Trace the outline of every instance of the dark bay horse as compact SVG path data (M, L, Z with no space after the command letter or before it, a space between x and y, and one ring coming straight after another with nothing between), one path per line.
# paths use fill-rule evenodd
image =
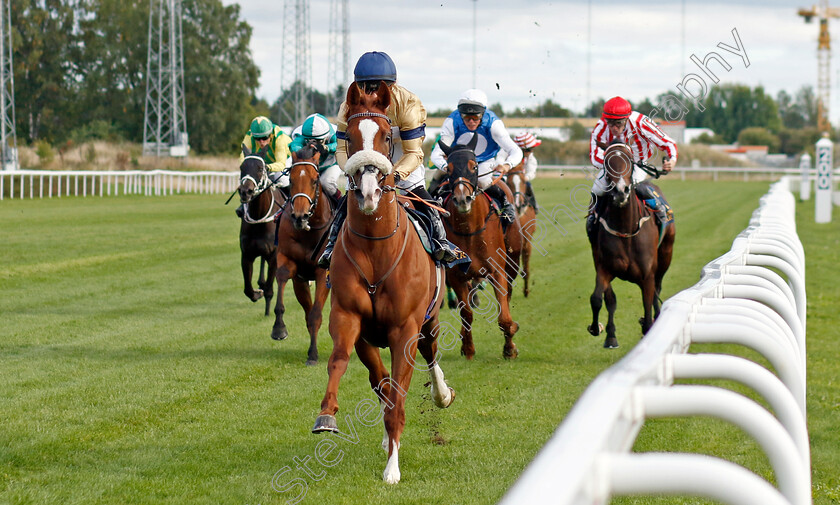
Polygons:
M291 154L293 162L290 169L290 198L277 224L278 246L276 260L276 275L278 283L278 298L275 310L276 317L271 335L274 340L283 340L289 335L283 319L285 308L283 300L285 284L291 279L296 297L306 315L306 323L310 338L310 343L306 365L314 365L318 362L317 335L322 322L322 313L325 301L329 293L326 280L326 271L318 267L313 257L331 220L331 209L327 198L323 193L319 180L318 164L320 160L320 152L310 144ZM309 282L314 280L316 285L314 304L310 291Z
M393 140L390 122L386 114L391 101L390 91L383 81L375 91L365 92L352 83L346 97L348 159L344 168L348 177L347 218L337 240L329 274L333 286L329 327L334 344L327 368L330 379L312 432L338 431L335 415L338 410L337 394L340 380L347 368L351 352L355 348L360 360L368 368L370 385L379 398L386 431L383 446L389 455L382 479L389 483L400 481L399 458L400 439L405 423L405 399L415 367L430 372L432 397L439 408L448 407L454 399L454 392L447 385L437 359L438 312L445 279L444 269L436 266L424 249L405 211L398 202L390 154ZM391 355L391 376L383 365L379 349L388 347ZM427 364L418 364L415 359L418 348Z
M450 215L444 220L448 238L471 258L470 269L465 273L458 268L449 268L448 279L459 301L458 305L461 322L461 354L470 359L474 358L475 351L472 335L473 312L470 301L477 292L480 281L485 278L493 287L497 306L493 309L497 315L497 322L504 335L503 357L515 359L519 353L512 339L520 326L512 319L509 302L512 292L513 282L519 274L519 262L522 245L522 238L518 221L513 223L505 233L499 216L491 206L489 197L479 189L477 167L474 150L478 135L474 135L468 144L448 146L441 142L439 144L446 155L449 169L448 180L444 190L448 193L443 204Z
M530 292L529 282L530 280L530 259L532 251L532 245L529 238L533 237L536 231L536 211L526 193L527 189L526 180L524 174L524 168L525 160L506 174L506 182L513 195L513 201L519 220L521 228L521 232L525 238L522 242L521 263L524 281L523 293L526 298Z
M242 150L244 159L240 167L240 181L238 189L240 200L244 207L244 213L240 228L241 267L244 279L244 294L253 302L265 298L265 316L269 315L271 301L274 295L274 282L276 270L275 255L276 255L274 219L285 201L285 197L280 190L272 185L268 175L264 158L265 149L253 154L244 144ZM258 289L254 290L252 284L253 264L257 257L261 259L260 273L258 280ZM265 275L264 268L267 263L269 272Z
M661 302L660 295L663 277L670 265L675 237L675 226L673 222L667 225L660 244L658 225L653 215L636 195L635 186L632 176L634 166L630 148L624 143L614 143L605 147L605 174L610 190L601 197L607 199L599 207L603 210L589 236L596 273L596 285L590 299L593 316L592 324L587 327L592 336L600 335L601 328L598 318L603 299L606 303L608 314L607 335L604 342L605 349L619 347L615 332L614 315L616 308L616 297L610 283L616 277L636 284L641 288L644 314L640 321L643 334L647 332L659 314Z

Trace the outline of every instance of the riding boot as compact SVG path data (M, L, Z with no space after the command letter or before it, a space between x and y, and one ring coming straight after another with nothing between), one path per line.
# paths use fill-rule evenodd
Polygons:
M437 193L441 184L445 179L445 177L438 178L432 178L429 185L428 192L433 198L437 198Z
M342 196L341 190L336 190L334 194L330 194L325 191L324 192L330 200L331 205L331 209L336 210L340 203Z
M526 180L526 196L534 209L536 215L539 213L539 207L535 198L531 182Z
M499 187L495 185L492 185L484 190L490 197L494 199L501 210L500 215L502 221L505 229L516 220L516 215L514 207L507 199L504 191Z
M334 218L330 228L327 242L324 251L317 261L318 266L325 269L329 268L334 247L339 233L346 218L347 212L347 199L345 194L339 201L336 208Z
M438 261L445 263L449 263L459 258L456 246L446 239L446 232L439 214L437 210L428 205L418 205L416 209L424 213L429 219L432 229L433 257ZM432 200L425 188L420 187L410 192L416 196L425 200Z
M644 200L645 204L654 211L658 223L660 240L664 233L665 229L673 220L673 213L669 205L663 196L652 186L644 182L636 185L636 193L640 198Z
M595 224L600 212L600 199L595 193L591 193L591 198L590 202L589 211L586 222L586 231L588 236L592 236L591 235L594 229Z

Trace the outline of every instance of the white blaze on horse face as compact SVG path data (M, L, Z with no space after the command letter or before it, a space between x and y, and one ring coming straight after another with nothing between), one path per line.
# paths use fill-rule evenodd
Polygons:
M300 173L300 177L305 177L306 173L304 169L301 169Z
M361 203L361 210L366 214L372 214L377 210L382 192L378 184L377 171L365 171L362 175L359 187L363 200Z
M374 140L377 133L379 131L379 127L376 122L370 119L365 119L359 122L359 130L362 136L363 150L374 150Z

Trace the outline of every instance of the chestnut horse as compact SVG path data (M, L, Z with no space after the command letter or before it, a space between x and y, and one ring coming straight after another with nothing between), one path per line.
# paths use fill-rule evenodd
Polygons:
M318 267L312 257L331 220L331 211L329 203L323 193L319 180L318 164L320 160L320 153L309 143L292 155L293 162L290 169L290 198L277 224L277 236L281 238L277 250L277 265L276 274L279 288L275 314L276 318L271 335L274 340L283 340L289 335L283 319L285 308L283 300L284 288L288 280L292 280L295 295L305 314L310 340L306 364L313 365L318 362L317 334L321 325L324 303L329 293L325 270ZM313 303L309 285L311 280L315 281L315 298Z
M649 330L660 311L661 300L660 295L663 277L670 265L675 237L675 226L672 221L665 230L660 243L659 228L653 215L637 196L632 176L634 166L630 148L624 143L614 143L605 147L605 174L610 190L604 194L603 215L596 216L597 222L589 236L596 273L596 285L590 299L593 316L592 324L588 326L588 331L594 336L600 335L601 329L598 318L603 299L606 303L608 314L607 335L604 342L604 348L617 348L618 343L615 333L614 315L616 308L616 297L610 282L616 278L635 283L641 288L644 311L644 316L639 320L643 334Z
M265 316L269 315L271 299L274 295L274 283L276 268L275 258L276 252L274 219L285 201L285 197L281 191L272 185L267 173L266 164L264 159L265 149L253 154L246 146L242 145L244 159L240 167L240 181L238 189L240 201L244 206L244 213L240 228L241 269L244 277L244 294L253 302L265 298ZM258 289L252 289L253 264L257 257L261 259L260 274L258 280ZM263 276L265 264L269 264L267 275Z
M472 261L466 274L459 268L449 268L449 281L459 301L458 305L461 321L461 354L468 359L473 359L475 351L472 335L473 311L469 300L478 293L480 281L485 278L492 285L497 303L498 324L504 335L503 358L516 358L519 353L512 339L520 326L512 320L509 303L512 292L513 282L519 274L519 262L522 245L522 239L518 220L510 225L505 233L499 216L491 206L489 197L479 189L477 167L474 150L479 135L474 135L467 145L446 146L443 142L438 142L446 155L449 169L448 181L444 189L448 194L444 200L444 206L450 215L444 221L449 239L468 255Z
M519 165L506 174L506 182L513 195L513 201L519 220L521 228L521 232L525 238L522 242L521 262L524 280L523 293L526 298L530 292L529 282L530 278L530 259L532 251L532 245L529 239L533 237L536 230L536 211L532 203L527 196L527 189L526 180L524 174L524 160Z
M364 94L356 84L351 84L346 97L348 159L344 168L348 177L347 218L337 240L329 274L333 285L329 328L334 344L327 368L329 380L313 432L338 431L335 415L338 410L337 394L340 380L347 368L351 351L355 348L360 360L368 368L370 385L379 397L386 431L383 446L389 455L382 479L389 483L400 481L398 450L405 423L405 399L415 366L430 372L432 397L439 408L448 407L454 399L454 391L446 385L443 372L436 360L440 296L445 280L444 268L436 266L424 249L397 197L391 160L392 130L386 111L391 103L390 91L383 81L375 91ZM383 365L379 348L389 347L391 358L391 376ZM420 365L414 361L418 349L428 365Z

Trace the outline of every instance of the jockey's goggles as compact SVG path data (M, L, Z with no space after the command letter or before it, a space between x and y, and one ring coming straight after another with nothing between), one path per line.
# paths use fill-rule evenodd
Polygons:
M477 114L461 114L461 116L462 120L466 121L467 120L480 121L481 119L481 115Z
M253 139L257 141L266 140L268 140L270 136L271 135L266 135L268 136L252 136Z

